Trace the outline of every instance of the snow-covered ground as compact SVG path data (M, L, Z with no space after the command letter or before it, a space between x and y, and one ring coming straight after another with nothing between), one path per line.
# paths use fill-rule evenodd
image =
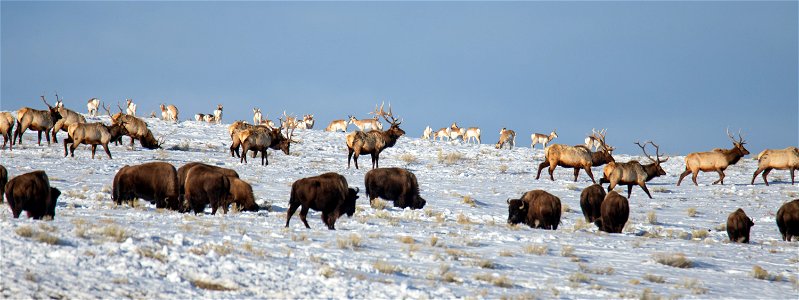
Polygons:
M351 186L363 187L363 177L369 166L369 156L361 157L361 170L347 169L344 133L329 133L318 130L296 131L300 143L293 145L291 155L270 151L270 165L262 166L252 159L246 166L229 155L226 125L211 125L192 122L171 123L147 119L156 136L168 136L164 151L112 146L113 161L100 150L93 161L87 146L81 146L72 158L64 158L62 145L36 146L35 133L27 132L24 145L0 152L0 162L14 176L34 170L47 170L52 185L62 190L54 221L13 219L6 203L0 213L0 297L5 298L245 298L497 298L501 297L572 298L637 298L648 296L699 298L796 298L798 293L799 243L781 241L774 215L782 203L799 197L797 186L791 186L787 171L771 172L772 186L748 185L756 165L751 155L727 170L726 186L712 186L716 173L700 173L698 188L687 178L679 188L675 184L684 166L683 157L673 157L663 165L668 175L650 181L651 200L636 186L632 192L630 221L622 234L607 234L584 222L579 205L580 190L592 183L584 173L573 183L571 170L557 168L555 181L535 179L535 171L544 154L541 149L520 148L497 150L491 145L468 145L426 141L406 136L381 155L381 167L402 166L416 173L427 207L418 211L371 207L362 191L355 216L338 219L335 232L324 228L318 212L309 213L310 231L294 215L290 228L284 228L290 186L295 180L331 171L345 175ZM135 207L114 205L110 198L112 177L121 166L159 160L178 166L195 160L234 169L253 185L258 203L271 206L271 211L209 215L183 214L159 209L142 200ZM565 212L557 231L536 230L525 226L507 226L507 199L534 189L543 189L561 198ZM740 207L754 220L750 244L730 244L723 226L729 213ZM680 263L684 257L691 267L674 267L657 262ZM616 161L627 161L638 157L618 154ZM602 175L600 166L593 170L597 179Z

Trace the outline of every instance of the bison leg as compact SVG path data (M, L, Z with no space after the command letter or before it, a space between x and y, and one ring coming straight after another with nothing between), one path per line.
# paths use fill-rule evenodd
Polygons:
M323 221L323 223L327 226L329 230L336 230L331 222L331 218L332 216L325 212L322 212L322 216L321 217Z
M689 174L691 173L691 170L687 168L686 169L682 174L681 174L679 179L677 183L677 186L680 186L681 181Z
M310 227L306 219L309 208L308 206L303 205L300 211L300 218L306 227L306 228L310 229Z
M291 218L295 212L296 210L300 205L300 204L296 202L291 202L290 205L289 209L287 210L287 214L286 223L285 227L289 227L289 223Z
M106 144L102 144L103 147L105 151L108 156L109 159L113 159L112 158L110 151L108 147L108 146L107 142Z
M545 161L545 162L540 163L538 169L536 179L537 181L540 177L541 172L543 169L543 168L549 163Z

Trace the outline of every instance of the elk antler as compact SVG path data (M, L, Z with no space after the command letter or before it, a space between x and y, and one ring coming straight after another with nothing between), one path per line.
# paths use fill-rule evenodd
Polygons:
M45 99L45 96L41 95L43 96L40 96L42 101L48 106L48 108L52 109L52 106L48 103L47 102Z
M369 113L370 114L372 114L377 118L381 116L385 116L386 114L386 112L384 110L384 106L385 102L383 101L379 107L378 106L376 103L375 109L374 111Z
M659 164L668 160L668 158L664 159L666 160L662 160L660 159L659 150L659 146L655 144L651 141L646 141L642 146L638 140L635 144L639 146L642 150L645 156L651 161L657 164ZM651 144L655 147L656 151L656 158L658 159L654 159L647 153L645 148L647 144Z
M118 108L120 112L120 113L125 114L125 110L123 110L123 109L119 103L118 101L117 103Z
M728 129L727 127L726 132L728 136L732 141L734 143L745 144L745 142L742 137L740 128L738 134L738 138L737 142L735 138L729 131L729 127Z
M107 107L105 103L103 103L102 106L109 116L110 117L113 115L110 112L110 108L108 105Z
M616 149L612 147L607 145L605 141L606 129L603 129L598 132L594 129L592 129L592 133L591 137L596 140L600 142L600 147L605 150L609 152L614 150Z
M393 115L393 111L390 103L389 106L389 112L382 115L383 118L393 126L398 126L403 122L401 121L398 122L396 118ZM390 121L387 117L390 117L391 119Z

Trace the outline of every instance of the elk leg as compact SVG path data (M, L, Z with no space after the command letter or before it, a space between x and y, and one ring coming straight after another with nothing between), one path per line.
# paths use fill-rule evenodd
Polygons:
M627 198L629 199L631 197L632 185L633 184L629 184L627 185L628 189L628 194Z
M267 150L262 150L261 155L262 161L262 165L264 165L264 161L265 161L265 165L267 165L269 164L268 159L268 155Z
M91 146L92 155L92 159L96 158L95 157L95 154L97 145L93 144Z
M695 186L698 186L698 184L696 180L697 176L698 176L699 170L697 169L696 171L692 171L692 181L694 182Z
M372 168L372 169L377 168L375 167L379 165L377 162L377 154L375 153L371 153L370 156L371 156Z
M353 149L348 147L348 170L350 167L350 163L353 156L354 151Z
M56 122L56 123L52 130L51 135L52 135L52 139L54 143L58 143L56 135L60 130L63 125L63 119Z
M548 163L546 161L541 163L540 162L537 173L536 179L537 181L540 177L541 172L543 169Z
M574 181L576 182L578 178L580 169L578 168L574 168L574 172L573 170L574 176Z
M686 169L682 174L681 174L679 179L677 183L677 186L680 186L681 181L689 174L692 172L687 168Z
M244 146L243 145L242 154L240 158L240 163L247 163L247 157L248 147Z
M310 207L303 205L300 211L300 218L306 227L306 228L310 229L310 226L308 225L306 217Z
M356 151L354 154L354 162L356 169L359 169L358 162L358 158L360 154L359 151Z
M77 141L72 140L72 144L70 145L70 149L71 157L74 157L74 150L80 145L80 141L75 142ZM66 139L65 142L66 144Z
M652 197L646 185L644 184L640 184L640 186L649 197L651 200L652 198ZM629 196L628 197L629 199Z
M596 182L592 173L591 168L590 166L586 167L585 166L585 170L589 177L592 181L595 185L596 183Z
M753 185L756 178L764 169L759 167L754 173L750 184Z
M550 176L551 180L554 181L554 177L553 174L556 167L556 165L550 164L548 171Z
M725 176L722 169L717 169L716 171L719 175L719 179L717 181L713 182L714 185L720 183L723 185L723 180Z
M38 142L37 142L39 146L41 146L42 132L43 131L38 131ZM48 137L48 141L49 143L49 139Z
M289 223L291 218L300 204L298 203L293 202L289 204L291 205L287 211L287 214L286 223L285 227L289 227Z
M103 147L109 158L109 159L113 159L112 158L110 151L108 147L108 146L107 142L106 144L102 144Z
M767 186L769 186L767 179L768 174L772 171L772 168L766 168L762 175L763 178L766 185ZM793 182L793 177L792 180Z
M795 173L795 169L793 168L790 169L791 177L791 181L792 185L794 185Z

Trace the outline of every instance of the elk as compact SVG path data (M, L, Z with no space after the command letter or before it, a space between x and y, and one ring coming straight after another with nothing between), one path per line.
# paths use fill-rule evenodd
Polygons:
M125 127L124 121L107 127L102 122L92 123L77 123L69 125L68 130L68 137L64 139L64 156L67 157L67 144L71 144L69 149L72 157L74 157L74 151L81 143L91 145L92 151L92 159L94 159L97 145L102 145L109 158L112 159L108 146L109 142L117 140L128 133ZM110 117L110 110L104 106L109 115Z
M348 169L350 166L350 162L354 154L356 170L358 167L358 157L362 154L370 154L372 162L372 169L379 167L379 156L382 151L389 147L393 147L398 139L406 132L398 127L402 123L394 117L390 104L389 112L382 115L385 121L389 122L390 128L385 131L369 131L371 132L358 131L351 133L346 136L346 140L348 149Z
M217 107L217 109L213 111L213 121L218 124L222 123L221 122L223 110L223 106L222 104L218 104Z
M63 104L56 93L57 102L56 106L62 118L57 121L56 122L52 130L52 139L54 143L59 143L56 136L58 132L62 130L66 132L68 127L73 124L85 123L86 121L84 116L73 111L63 107Z
M171 104L169 105L161 104L160 107L162 118L162 120L167 120L177 122L178 120L178 110L175 106Z
M427 140L431 140L430 139L433 133L432 129L430 126L426 126L426 127L423 132L421 139Z
M477 144L481 144L481 132L479 128L475 127L471 127L467 129L466 129L462 136L465 140L468 143L472 141L474 139Z
M507 128L502 128L500 131L500 138L498 142L496 143L495 147L496 149L500 149L506 144L510 145L509 146L511 150L515 144L515 139L516 135L515 131L506 129Z
M38 110L26 107L24 107L17 111L17 126L12 139L12 144L18 137L20 145L22 142L22 137L25 131L29 128L32 130L38 131L38 145L41 145L42 131L44 134L49 146L50 142L50 138L48 132L55 124L62 117L57 108L49 105L43 96L41 96L42 101L48 106L48 110Z
M736 164L741 158L751 153L743 146L746 144L739 132L737 141L727 130L727 134L733 144L733 148L729 149L716 149L706 152L697 152L688 154L685 158L686 169L680 176L677 185L678 187L682 180L689 174L693 173L692 177L692 181L698 186L696 179L699 171L707 172L716 171L719 175L719 179L712 183L715 184L721 183L723 185L723 180L725 176L724 171L728 166Z
M131 148L134 144L134 140L139 140L142 146L148 149L156 149L160 148L164 141L162 140L156 140L151 131L148 127L146 122L139 118L124 114L122 108L118 105L120 112L111 116L112 124L123 124L128 133L127 134L130 138L130 142ZM119 140L121 143L121 138Z
M598 132L594 129L592 129L592 134L585 138L585 144L589 149L589 150L593 148L593 151L598 151L600 148L600 146L604 145L604 141L603 143L600 138L604 138L604 137L606 133L606 129L603 129Z
M92 116L97 116L98 110L100 106L100 99L96 98L92 98L88 100L87 105L88 114Z
M239 120L228 126L228 129L232 142L230 149L231 157L239 157L238 149L239 149L241 141L239 139L238 134L239 132L253 127L253 125L248 124L244 121Z
M434 133L434 137L433 138L434 140L439 139L442 141L448 140L450 137L450 133L451 129L447 127L443 128L441 128Z
M346 133L347 127L348 124L346 120L334 120L329 123L329 124L325 129L325 131L330 132L336 132L340 130Z
M253 120L253 124L259 125L262 121L262 116L260 108L253 108L253 115L254 113Z
M12 135L14 127L15 121L13 115L9 112L0 112L0 133L3 137L4 141L2 149L5 149L6 143L10 141L9 145L9 149L13 151L13 142Z
M608 190L609 192L613 190L617 184L622 185L627 185L628 189L628 194L627 198L630 198L632 187L635 184L641 187L651 200L652 197L646 185L646 182L658 176L666 175L666 172L661 168L661 163L666 162L669 158L661 159L659 153L659 146L650 141L646 141L643 146L638 142L634 143L641 148L644 154L652 163L645 165L641 165L638 161L634 160L624 163L609 162L603 169L604 177L600 179L600 184L605 183L610 183ZM656 160L646 153L646 144L652 144L656 150Z
M136 110L137 106L130 98L126 99L126 112L127 114L135 117L136 115Z
M552 129L554 130L548 135L543 134L539 133L535 133L531 134L531 138L532 142L531 147L532 149L537 144L542 144L542 149L545 149L548 143L552 141L553 139L559 137L556 133L556 129Z
M249 150L256 152L261 151L261 165L268 165L268 159L266 150L270 148L283 151L285 155L289 155L290 143L294 141L290 138L293 136L294 128L286 130L287 135L284 136L281 129L277 128L270 129L264 126L255 126L252 128L246 129L239 132L238 135L243 151L240 157L243 163L247 163L246 155ZM252 157L255 157L255 152Z
M297 128L302 129L312 129L315 122L314 119L313 114L303 115L303 120L297 122Z
M762 177L767 187L768 185L767 176L773 169L784 170L790 170L791 178L791 184L795 184L795 170L799 169L799 149L796 147L788 147L784 149L767 149L763 151L757 156L758 162L758 167L753 176L751 184L753 184L757 175L763 172Z
M604 144L604 136L596 137L605 145L600 147L600 151L596 152L592 152L584 145L571 146L559 144L554 144L545 148L545 161L539 164L536 180L539 179L541 171L545 166L549 166L550 179L554 181L553 173L555 168L558 166L574 168L574 180L577 181L580 169L584 169L593 182L596 183L591 170L591 166L600 166L607 163L615 161L612 156L613 147L610 147Z

